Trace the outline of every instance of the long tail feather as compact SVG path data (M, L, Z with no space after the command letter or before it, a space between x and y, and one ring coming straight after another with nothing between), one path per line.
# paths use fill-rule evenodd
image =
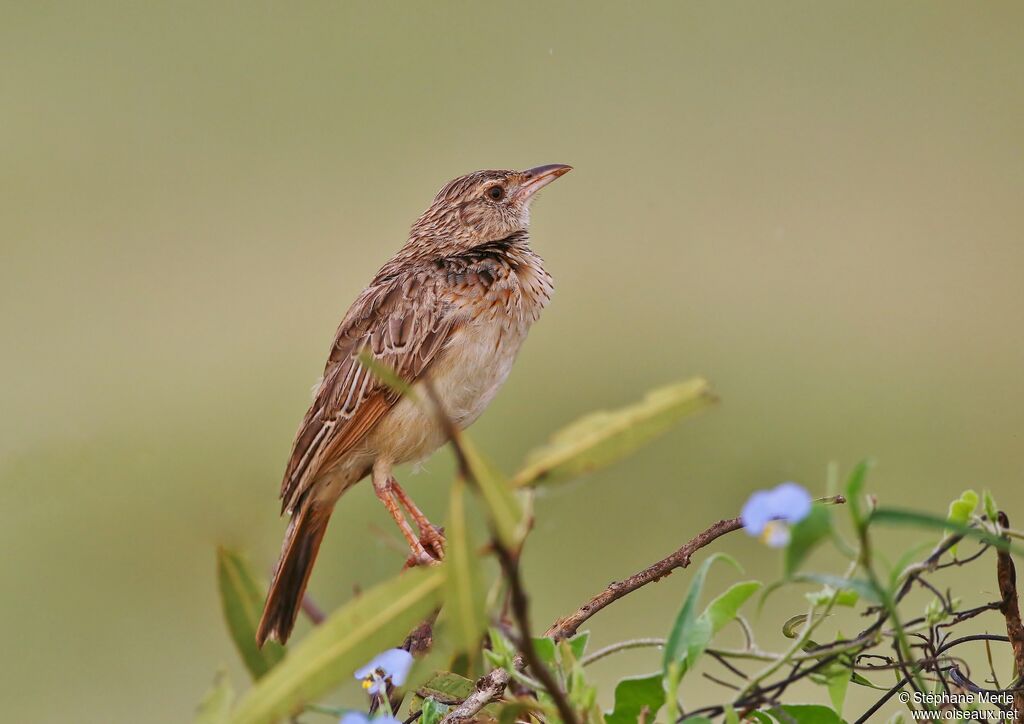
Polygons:
M290 521L286 532L281 554L276 567L256 635L257 643L261 648L267 639L274 639L285 644L294 626L311 572L333 508L317 506L310 500L298 506Z

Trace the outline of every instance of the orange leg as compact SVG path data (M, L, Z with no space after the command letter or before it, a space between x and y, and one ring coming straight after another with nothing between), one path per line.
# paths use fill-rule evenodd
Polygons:
M376 494L398 526L411 550L413 560L419 564L427 564L436 560L426 550L411 528L401 511L392 486L393 478L374 475L373 483Z
M389 481L392 490L399 503L404 507L419 529L420 533L419 542L429 548L435 559L439 560L443 559L445 539L441 529L433 525L392 476Z

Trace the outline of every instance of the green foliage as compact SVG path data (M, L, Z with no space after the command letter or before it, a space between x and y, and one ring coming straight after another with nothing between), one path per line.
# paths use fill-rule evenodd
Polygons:
M635 724L639 719L641 711L646 709L649 715L648 721L653 721L659 711L664 704L666 697L663 682L664 676L661 671L647 676L625 678L617 683L614 694L614 709L605 715L605 724Z
M842 724L842 720L836 712L827 706L804 704L791 704L774 708L769 711L773 718L781 724Z
M275 642L268 642L261 650L256 644L256 631L265 596L241 554L220 547L217 553L217 574L222 610L231 637L246 667L254 679L258 679L264 675L284 657L284 648Z
M506 478L481 455L465 436L461 436L460 445L475 485L485 504L491 529L498 540L505 548L514 551L518 549L525 534L527 521L523 508Z
M760 581L734 581L700 610L710 568L721 559L741 570L738 562L723 553L708 554L694 573L666 639L639 639L616 643L587 658L588 631L569 637L530 637L521 629L519 607L511 617L501 592L518 593L515 602L527 599L513 570L532 521L532 491L514 488L568 479L613 462L714 399L701 379L653 392L640 403L617 411L593 414L560 432L511 482L485 460L464 435L455 435L462 474L451 490L445 563L407 571L346 603L285 655L280 647L255 648L254 633L264 596L240 555L222 549L218 555L218 578L226 623L243 660L256 682L232 709L233 691L221 673L196 714L199 724L271 724L309 709L336 716L339 710L314 704L381 651L399 644L413 627L441 611L432 630L433 644L404 683L409 715L423 724L440 724L452 708L479 690L475 679L490 666L510 682L503 699L487 704L473 721L492 724L538 719L556 724L567 707L582 724L619 724L678 720L680 681L697 667L717 667L738 677L736 690L726 689L713 704L688 705L690 723L703 724L723 718L727 724L753 721L762 724L841 724L850 684L887 691L853 669L859 655L879 649L888 660L894 647L920 687L929 662L915 661L915 651L907 645L908 633L950 641L946 629L939 638L934 627L958 625L961 600L936 593L923 614L904 615L899 606L909 585L934 569L935 560L920 561L934 545L933 538L903 552L893 566L875 542L878 525L895 525L961 535L1016 553L1006 538L1020 535L992 523L999 513L991 493L967 491L951 504L947 515L879 507L865 489L870 462L859 463L848 476L844 489L855 535L850 544L830 506L816 502L807 516L793 524L782 558L782 578L765 588ZM760 590L789 592L802 606L780 626L789 641L784 651L766 652L748 623L740 618L746 643L742 649L714 648L715 636L738 617L742 606ZM626 649L662 645L660 671L618 680L611 711L599 711L599 691L588 675L588 664ZM504 579L489 582L482 551L471 535L465 490L468 484L478 496L487 517L492 549L500 554ZM831 645L819 646L823 625L841 607L856 608L878 623L853 638L835 634ZM817 684L824 704L781 701L770 691L789 691L788 677L805 678ZM846 565L842 573L805 570L812 552L829 543ZM517 649L527 640L541 663L527 667L531 648ZM794 592L792 588L811 583L818 590ZM828 472L834 486L839 477L834 466ZM982 501L987 520L976 515Z
M640 402L616 410L595 412L580 419L555 434L547 445L532 452L524 466L514 479L514 485L521 486L557 483L608 466L627 456L684 418L708 407L716 401L706 380L696 379L668 386L649 392Z
M968 489L963 492L959 498L950 502L948 510L947 519L952 524L962 527L967 525L978 505L979 497L975 491ZM957 547L954 545L950 550L955 557ZM950 531L946 530L943 535L949 535Z
M1018 555L1024 555L1019 546L1013 546L1007 541L982 529L953 523L946 518L926 513L902 509L890 508L879 508L872 512L870 519L871 524L885 524L936 529L944 533L951 532L960 534L968 538L973 538L999 549L1010 551Z
M453 634L455 648L472 656L477 651L480 639L487 626L482 564L466 520L464 493L465 484L459 479L452 487L449 521L446 529L447 543L446 553L447 581L445 600Z
M421 710L422 714L419 720L423 724L438 724L448 710L448 707L440 703L432 697L428 697L423 703Z
M194 724L226 724L229 720L230 710L234 697L234 692L225 671L221 670L216 675L210 689L204 697L197 710L194 720Z
M784 574L787 578L793 575L813 549L830 535L832 527L831 518L831 513L827 506L820 504L815 504L812 508L810 514L791 527L790 541L785 550L784 559Z
M251 688L239 703L231 719L232 724L270 724L285 717L352 676L353 672L379 652L402 640L408 631L440 604L445 583L445 573L439 566L408 571L364 593L339 609L290 651L290 655Z

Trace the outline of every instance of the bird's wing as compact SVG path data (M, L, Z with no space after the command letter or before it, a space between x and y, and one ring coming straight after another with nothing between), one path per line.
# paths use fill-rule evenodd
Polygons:
M377 280L357 300L339 326L322 381L315 392L314 399L297 432L281 488L282 510L291 512L318 474L336 465L374 426L399 399L400 394L380 381L374 373L358 360L365 353L394 372L408 384L421 376L449 339L460 318L459 313L439 297L436 279L428 271Z

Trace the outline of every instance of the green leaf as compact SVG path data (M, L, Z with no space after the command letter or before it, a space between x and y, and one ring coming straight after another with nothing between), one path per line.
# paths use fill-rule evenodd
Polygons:
M1009 542L998 536L993 535L981 529L955 524L944 518L920 512L893 508L877 508L870 516L870 523L893 524L897 525L929 528L961 534L966 537L974 538L1002 550L1007 550L1018 555L1024 555L1019 546L1012 546Z
M261 650L256 643L256 630L264 602L264 595L244 558L238 553L222 547L217 550L217 573L222 609L231 637L244 663L254 680L263 676L284 657L284 648L276 642L268 642Z
M663 686L663 673L659 672L647 676L628 678L619 681L614 691L614 709L605 715L605 724L636 724L642 710L646 707L648 711L647 721L654 721L658 712L665 702L666 698Z
M841 717L844 704L851 677L851 670L845 665L837 665L829 669L826 676L826 685L832 706L835 712Z
M989 520L994 523L998 521L998 507L991 492L987 489L983 491L983 502L985 513Z
M770 710L771 715L782 724L843 724L838 714L830 708L822 705L802 704L795 704L776 707Z
M466 519L464 488L465 482L458 478L452 487L448 526L446 530L447 548L445 562L447 569L445 602L456 649L471 655L477 652L482 635L487 626L482 565Z
M194 724L226 724L229 720L230 708L234 697L234 693L225 670L219 670L215 676L214 681L197 710L194 720Z
M847 503L855 528L860 530L866 522L866 516L863 509L863 490L867 475L874 462L870 460L864 460L857 464L848 477L845 490Z
M816 583L828 586L835 590L842 591L846 590L854 592L863 598L878 605L882 602L881 595L868 580L856 578L844 578L840 576L828 574L805 573L794 576L790 581L796 583Z
M432 697L430 697L424 700L421 710L422 713L419 720L423 724L438 724L448 711L448 707L440 703Z
M961 526L965 526L970 520L977 507L979 501L979 497L975 491L968 489L963 492L960 497L949 504L947 519L950 523ZM954 544L950 550L951 554L955 557L957 548ZM949 535L949 531L945 530L943 535Z
M460 445L479 492L484 501L492 531L502 545L511 551L517 551L525 532L523 509L508 481L474 447L466 435L460 437Z
M814 548L823 540L829 536L832 528L831 519L831 513L827 506L815 503L809 514L804 518L792 526L790 541L786 548L784 558L784 574L787 578L795 572Z
M608 466L627 456L684 418L708 407L716 401L706 380L697 378L651 391L638 403L611 411L598 411L585 416L556 433L547 444L530 454L525 465L514 478L513 483L517 486L557 483Z
M848 607L854 607L858 602L860 597L858 591L851 589L836 589L826 584L823 588L818 591L810 592L805 594L805 598L813 605L818 606L822 606L826 605L834 598L834 605Z
M722 553L717 553L705 560L694 576L686 596L666 642L663 659L663 674L672 680L670 668L685 662L691 667L698 656L707 646L714 632L712 616L698 616L697 606L708 571L717 560L723 560L729 562L739 570L739 566L734 559ZM742 590L735 592L735 587L718 599L720 615L724 615L728 610L742 595ZM679 679L685 672L685 666L678 670ZM671 687L667 695L674 696L674 692ZM746 601L745 596L738 602Z
M960 497L950 503L947 518L948 521L961 526L966 525L972 515L977 507L979 501L979 497L975 491L968 489L963 492Z
M553 667L557 665L556 649L556 645L553 639L548 637L533 637L533 642L535 651L540 659L549 667Z
M271 724L294 713L302 705L317 698L352 676L354 671L378 653L402 640L413 627L440 605L445 585L444 567L432 566L406 571L393 579L365 592L333 613L290 651L290 655L251 688L239 703L231 720L235 724Z
M691 724L712 724L712 720L704 716L698 716L690 716L683 719L684 722L688 722Z
M573 654L576 659L582 659L586 649L587 644L589 640L589 631L584 631L577 634L568 640L569 645Z
M758 581L745 581L734 584L728 589L713 600L705 609L700 618L707 620L713 637L720 632L726 625L734 620L743 604L757 591L764 585Z

